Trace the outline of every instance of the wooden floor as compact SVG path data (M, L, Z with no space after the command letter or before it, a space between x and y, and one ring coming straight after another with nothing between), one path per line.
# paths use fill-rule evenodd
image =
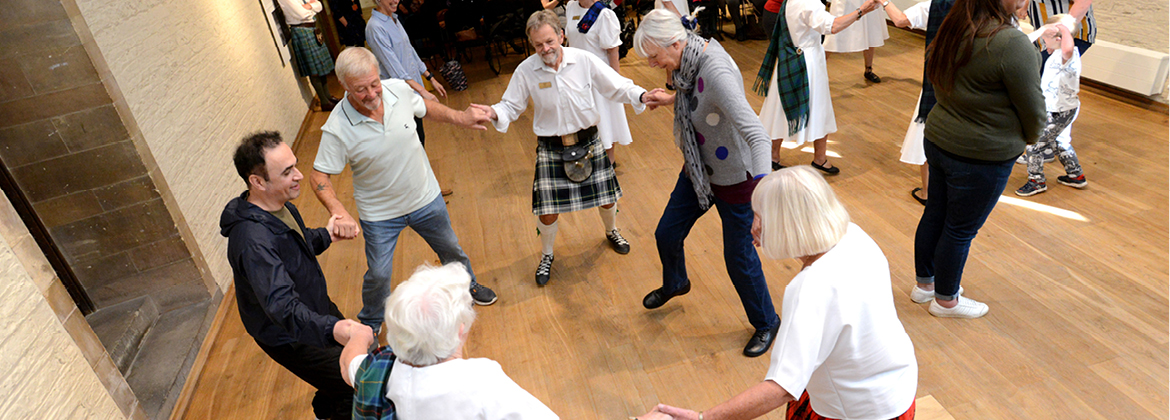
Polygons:
M917 35L891 29L891 39L877 51L876 68L884 83L865 84L861 54L833 55L828 61L839 132L829 137L841 175L829 179L856 222L876 240L889 258L897 310L915 346L920 372L918 396L932 396L956 419L1166 419L1168 403L1167 115L1085 90L1074 142L1090 184L1079 191L1052 182L1047 193L1020 200L1010 193L1027 179L1024 166L1017 166L1004 197L974 243L963 279L967 295L990 305L991 313L979 320L938 319L907 297L913 282L913 234L923 208L907 194L918 182L917 169L898 162L899 148L920 87L923 40ZM541 289L532 282L540 246L529 205L535 147L530 110L505 133L458 130L429 121L427 149L441 185L455 189L448 204L453 224L480 280L500 294L495 306L480 307L464 355L494 359L517 382L565 419L621 419L643 413L658 402L702 409L722 401L763 378L770 358L745 359L739 352L752 332L723 266L718 215L713 212L696 225L686 245L693 292L651 312L640 307L643 295L661 284L661 270L652 235L681 166L681 156L673 144L671 111L661 110L629 115L634 144L619 148L619 176L624 192L619 220L633 251L621 256L608 249L596 211L564 215L557 241L557 258L550 283ZM243 330L231 296L185 417L191 419L309 419L312 389L266 357ZM362 240L338 243L320 257L333 299L347 315L355 316L360 306L360 284L365 265ZM472 88L451 94L446 104L454 108L498 101L520 56L505 57L506 73L495 78L479 60L466 65ZM418 265L437 258L417 235L407 230L399 242L393 277L399 283ZM767 43L742 42L725 41L750 87ZM622 61L622 73L644 87L662 86L663 73L632 54ZM790 261L765 261L764 267L776 305L800 264ZM308 133L296 143L302 173L310 170L326 114L316 113ZM324 225L327 214L306 187L297 204L309 225ZM784 164L806 164L812 154L788 149ZM352 189L348 172L334 182L340 192ZM1059 164L1049 164L1049 176L1064 174ZM757 110L763 100L751 93L747 98ZM340 198L353 210L351 193ZM778 411L763 418L781 419Z

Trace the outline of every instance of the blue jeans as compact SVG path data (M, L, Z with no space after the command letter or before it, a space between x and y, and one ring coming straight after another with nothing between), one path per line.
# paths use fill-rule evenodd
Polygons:
M779 326L780 320L775 311L757 253L752 243L751 227L754 214L750 203L734 204L715 198L714 203L722 220L724 257L727 271L733 283L750 322L757 330ZM684 241L694 224L707 211L700 208L692 183L684 173L681 173L655 232L656 243L663 268L663 292L675 292L689 282L685 265Z
M474 283L475 277L468 258L460 246L456 235L452 228L447 208L441 195L437 195L432 202L419 209L404 216L384 221L370 222L364 220L360 221L365 243L365 250L368 268L363 278L362 293L363 306L358 315L358 321L377 330L383 322L385 301L391 290L391 277L394 253L400 232L409 226L425 240L436 253L443 264L455 262L463 263Z
M934 282L936 299L953 301L958 293L962 273L972 241L996 204L1005 187L1015 159L1002 162L975 163L958 160L945 154L929 140L924 140L924 149L929 167L929 198L915 235L915 264L918 283L926 284Z

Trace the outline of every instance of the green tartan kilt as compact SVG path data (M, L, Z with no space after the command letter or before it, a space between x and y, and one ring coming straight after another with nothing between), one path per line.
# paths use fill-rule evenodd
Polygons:
M538 140L532 199L532 210L535 215L562 214L616 203L622 195L622 191L613 168L596 133L587 143L593 154L591 163L595 169L589 178L579 183L570 180L564 169L562 154L564 147L559 144Z
M327 47L318 42L313 28L291 26L292 39L289 45L298 76L325 76L334 70L334 64Z

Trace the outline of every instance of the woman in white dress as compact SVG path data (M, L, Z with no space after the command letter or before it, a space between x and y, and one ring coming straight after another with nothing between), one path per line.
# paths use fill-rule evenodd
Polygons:
M823 44L825 51L832 53L848 53L863 52L865 68L864 78L873 83L880 83L881 79L872 70L875 49L884 45L884 40L889 38L885 16L879 13L874 13L866 16L853 25L839 33L827 35L824 40ZM860 7L862 0L834 0L830 6L830 13L835 16L842 16ZM889 5L889 0L882 0L883 5Z
M831 98L824 51L820 35L838 33L857 21L865 14L879 7L881 3L876 0L866 0L855 10L838 17L827 12L819 0L785 0L781 4L777 26L753 88L758 93L767 95L760 113L760 119L773 141L773 166L778 168L779 150L784 139L799 145L812 141L814 145L814 156L811 166L831 175L839 173L839 169L827 162L827 135L836 132L837 128Z
M593 54L608 64L616 71L621 72L619 68L620 24L615 13L597 0L570 1L566 5L567 26L563 29L570 47L581 49ZM598 135L612 164L617 165L613 147L614 144L628 145L632 142L624 107L621 103L610 101L595 90L594 94L600 120L598 124ZM588 13L598 3L596 15Z
M920 94L919 101L916 105L901 148L900 162L919 166L922 185L911 190L911 194L915 200L924 205L928 198L927 192L929 175L923 145L925 118L919 118L919 105L922 99ZM931 2L930 0L926 0L908 8L904 12L899 10L895 5L887 2L883 7L893 23L898 27L922 30L926 30L927 26Z

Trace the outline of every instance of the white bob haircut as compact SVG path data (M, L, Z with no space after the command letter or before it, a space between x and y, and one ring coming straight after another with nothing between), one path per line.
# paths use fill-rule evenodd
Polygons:
M453 355L463 344L460 329L466 334L475 320L475 312L472 308L472 298L469 291L471 279L464 266L458 262L438 267L421 265L410 278L398 285L385 302L385 321L388 343L396 355L404 361L417 366L427 366L435 364Z
M828 251L839 242L846 232L850 221L849 215L825 180L809 166L804 165L781 169L763 178L757 185L752 196L752 208L760 218L762 231L760 235L763 252L768 258L777 259L796 258L814 255Z
M651 44L660 48L664 48L687 38L687 31L683 26L679 16L665 9L655 9L643 17L633 37L633 47L638 55L646 57L645 47Z
M364 47L347 47L338 56L335 63L335 73L339 82L345 87L347 78L366 76L371 72L379 72L377 59L373 53Z
M531 37L531 34L542 26L547 25L551 27L557 35L562 35L562 30L559 18L554 12L546 9L535 12L529 17L526 23L526 28L525 32L526 36Z

